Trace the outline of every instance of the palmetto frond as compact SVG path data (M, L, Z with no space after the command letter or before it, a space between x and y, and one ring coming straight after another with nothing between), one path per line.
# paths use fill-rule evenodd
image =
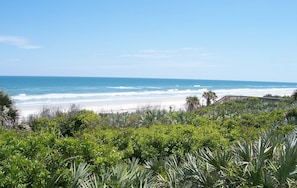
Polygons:
M231 152L227 150L215 150L214 152L212 151L208 148L204 148L199 151L200 157L201 155L202 160L213 166L216 170L216 171L220 171L228 166L232 159L232 152Z
M121 187L136 187L140 186L144 187L148 185L150 185L151 181L148 178L152 176L152 174L150 173L146 173L147 177L146 179L145 176L145 172L143 167L142 169L139 163L139 159L134 158L127 163L119 163L115 165L112 169L112 172L109 180L109 184Z
M93 188L97 187L96 176L91 172L90 167L87 163L83 162L84 163L80 163L77 168L74 162L71 166L72 182L71 187L74 188Z
M195 156L190 154L187 154L185 160L183 164L183 168L185 169L185 177L187 181L187 182L191 184L191 187L217 187L219 184L219 180L218 175L215 171L215 168L211 165L206 162L201 160L199 154Z
M243 142L244 143L239 143L235 146L234 151L234 152L237 156L238 157L236 162L237 162L240 167L241 171L241 178L251 186L256 186L263 185L263 183L267 180L268 183L268 178L265 176L269 173L267 171L266 173L266 168L269 164L269 160L273 157L273 153L275 149L275 144L272 144L272 138L268 133L260 137L258 141L253 143Z
M280 186L287 184L292 180L297 180L297 140L296 135L289 135L285 140L285 142L281 149L281 152L279 157L278 166L276 169L276 178L278 181Z

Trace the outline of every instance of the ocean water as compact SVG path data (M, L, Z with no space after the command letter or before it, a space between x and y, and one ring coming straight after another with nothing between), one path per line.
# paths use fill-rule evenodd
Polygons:
M297 88L297 83L269 82L239 81L207 80L173 79L155 79L133 78L106 78L84 77L34 77L12 76L0 76L0 89L8 93L14 101L16 106L23 115L30 113L35 113L46 107L64 107L73 104L83 107L99 110L110 110L135 108L145 105L160 105L164 104L168 106L175 106L181 109L187 96L197 96L202 99L202 92L209 90L215 91L219 98L228 95L262 96L266 94L279 95L291 95L293 91Z

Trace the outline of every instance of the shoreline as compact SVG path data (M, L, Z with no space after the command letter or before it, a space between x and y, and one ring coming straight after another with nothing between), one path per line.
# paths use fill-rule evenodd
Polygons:
M109 113L134 112L141 109L150 107L159 109L179 111L180 110L185 110L186 106L186 96L197 96L200 100L201 104L205 104L205 99L202 98L202 94L201 90L198 92L183 94L176 94L160 96L158 95L152 95L138 98L134 96L135 97L112 97L107 100L90 99L86 98L85 100L77 101L71 101L65 100L57 102L50 101L46 101L40 104L38 103L14 103L19 112L20 119L25 119L32 115L38 115L45 108L58 109L62 111L66 111L73 105L77 106L80 109L92 110L96 113ZM291 96L296 89L294 88L273 88L269 89L242 89L220 90L213 90L218 96L217 100L218 100L225 96L230 95L246 96L257 97L262 97L267 94L275 95L280 96Z

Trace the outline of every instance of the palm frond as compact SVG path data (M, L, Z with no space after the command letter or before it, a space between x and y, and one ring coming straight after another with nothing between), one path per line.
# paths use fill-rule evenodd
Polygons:
M282 149L279 158L279 166L277 169L277 179L280 185L283 185L287 183L292 178L296 180L297 180L297 140L296 135L291 135L286 137L284 145L283 144Z
M83 188L90 187L92 188L97 187L96 178L92 173L90 169L90 166L85 162L81 162L77 168L74 162L71 166L72 181L71 186L73 188Z

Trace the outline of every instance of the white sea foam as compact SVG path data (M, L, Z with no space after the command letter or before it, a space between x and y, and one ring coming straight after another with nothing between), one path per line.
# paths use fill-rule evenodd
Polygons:
M78 94L74 93L68 93L60 94L56 93L52 94L36 95L20 95L12 96L13 99L19 101L39 100L58 99L66 99L89 98L103 98L108 97L127 96L131 96L129 97L138 96L158 95L177 94L193 94L198 93L198 94L206 90L207 89L192 90L188 89L186 90L170 89L165 91L161 91L155 90L155 91L129 92L122 92L102 93L89 93L81 94L83 93Z
M148 89L161 89L161 87L151 86L143 86L143 88Z
M115 86L113 87L106 87L109 88L114 89L127 90L131 90L134 89L132 90L136 89L137 90L142 88L127 86Z
M259 96L257 97L263 96L267 94L283 96L286 96L291 95L296 88L259 88L255 89L230 89L214 90L219 97L222 97L226 95L234 95L251 96Z

